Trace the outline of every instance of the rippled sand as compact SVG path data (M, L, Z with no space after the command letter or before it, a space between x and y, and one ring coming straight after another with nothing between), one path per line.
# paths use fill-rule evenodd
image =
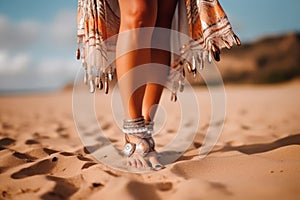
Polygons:
M170 199L174 200L193 199L300 199L300 81L295 81L287 84L258 86L249 85L237 86L229 85L225 87L227 96L227 109L226 120L223 131L213 150L204 159L199 159L198 154L209 124L211 106L209 96L205 88L195 88L199 104L201 116L197 134L192 144L184 154L175 162L167 165L165 169L158 172L138 174L129 173L115 170L98 162L81 142L76 131L72 111L72 91L47 94L0 97L0 199L132 199ZM164 115L166 119L159 134L155 136L159 150L176 135L180 116L180 110L177 103L169 102L169 93L167 92L162 101L163 108L160 113ZM123 143L123 136L114 122L110 107L110 95L106 96L98 94L96 106L96 112L99 123L105 134L115 145L120 147ZM101 144L93 147L101 149ZM186 124L187 128L193 124Z

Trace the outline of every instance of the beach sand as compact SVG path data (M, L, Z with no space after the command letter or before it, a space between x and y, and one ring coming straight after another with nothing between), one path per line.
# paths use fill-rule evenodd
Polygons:
M227 110L224 128L220 137L213 149L206 157L199 159L198 154L209 124L211 106L209 95L205 87L194 88L198 98L201 117L196 136L191 145L184 154L176 161L167 165L165 169L157 172L136 174L115 170L99 162L86 150L77 133L72 114L72 90L54 93L27 95L4 96L0 97L0 199L120 199L124 200L128 199L170 199L174 200L191 199L294 199L300 199L300 81L293 81L288 83L273 85L225 85L227 99L226 106ZM123 145L123 136L120 130L114 123L110 108L109 104L111 96L99 94L96 107L98 120L107 137L117 145ZM158 149L168 142L177 132L180 111L177 103L169 101L169 94L167 90L162 103L167 119L161 131L156 137Z

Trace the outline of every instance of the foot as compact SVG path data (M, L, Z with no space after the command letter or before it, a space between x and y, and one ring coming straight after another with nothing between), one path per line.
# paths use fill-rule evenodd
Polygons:
M127 166L141 169L142 168L147 169L145 168L150 168L154 170L159 170L163 168L163 166L158 160L158 154L155 150L155 145L154 141L152 137L154 123L147 121L146 123L143 117L140 117L135 119L125 119L123 122L123 133L125 133L125 141L126 141L123 152L127 157L128 155L127 162Z
M127 166L128 166L140 169L145 169L150 168L154 170L160 170L164 168L164 167L158 160L158 153L155 151L151 151L153 152L150 152L145 156L144 157L140 155L140 154L136 152L129 157L127 159Z
M128 166L140 169L145 169L150 168L154 170L159 170L164 168L164 167L158 160L158 155L157 150L156 152L154 148L155 147L151 148L150 152L145 155L141 155L141 153L136 150L134 153L127 158L127 166ZM131 137L127 137L126 140L131 142L132 143L137 144L138 142L136 137L130 136ZM146 140L148 140L147 138Z

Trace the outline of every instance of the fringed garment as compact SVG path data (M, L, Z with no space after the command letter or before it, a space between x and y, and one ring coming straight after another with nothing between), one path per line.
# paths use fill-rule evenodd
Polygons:
M169 78L172 94L172 100L176 100L176 95L178 90L182 91L183 87L184 71L187 70L195 75L198 70L203 68L204 61L207 59L211 62L212 58L219 62L220 49L226 47L229 49L235 44L240 45L240 41L234 33L226 15L218 0L179 0L173 19L172 29L188 35L190 39L189 41L175 41L180 43L171 48L176 48L180 55L172 59L171 65L172 71ZM76 53L77 59L81 58L83 66L85 70L84 82L89 85L90 92L94 92L96 88L102 89L104 86L106 94L108 91L108 85L114 76L115 70L114 62L108 62L109 58L109 53L115 53L115 46L116 40L108 40L113 36L118 34L120 22L120 14L118 0L78 0L78 48Z

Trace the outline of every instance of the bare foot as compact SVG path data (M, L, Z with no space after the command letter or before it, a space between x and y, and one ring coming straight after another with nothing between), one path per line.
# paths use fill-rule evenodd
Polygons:
M150 168L154 170L159 170L164 168L164 167L158 160L158 153L155 151L151 151L153 152L150 152L144 157L139 154L140 153L135 152L134 154L127 158L127 166L129 166L134 167L139 169L143 168L148 169L146 168Z
M159 170L163 168L164 167L158 160L158 154L155 150L155 143L152 137L145 137L144 138L145 134L144 132L140 133L136 133L131 135L129 134L125 134L125 139L126 143L124 149L124 151L125 155L129 156L127 159L127 166L128 166L140 169L143 168L150 168L154 170ZM153 123L147 126L149 132L153 131ZM152 127L149 126L151 125Z

